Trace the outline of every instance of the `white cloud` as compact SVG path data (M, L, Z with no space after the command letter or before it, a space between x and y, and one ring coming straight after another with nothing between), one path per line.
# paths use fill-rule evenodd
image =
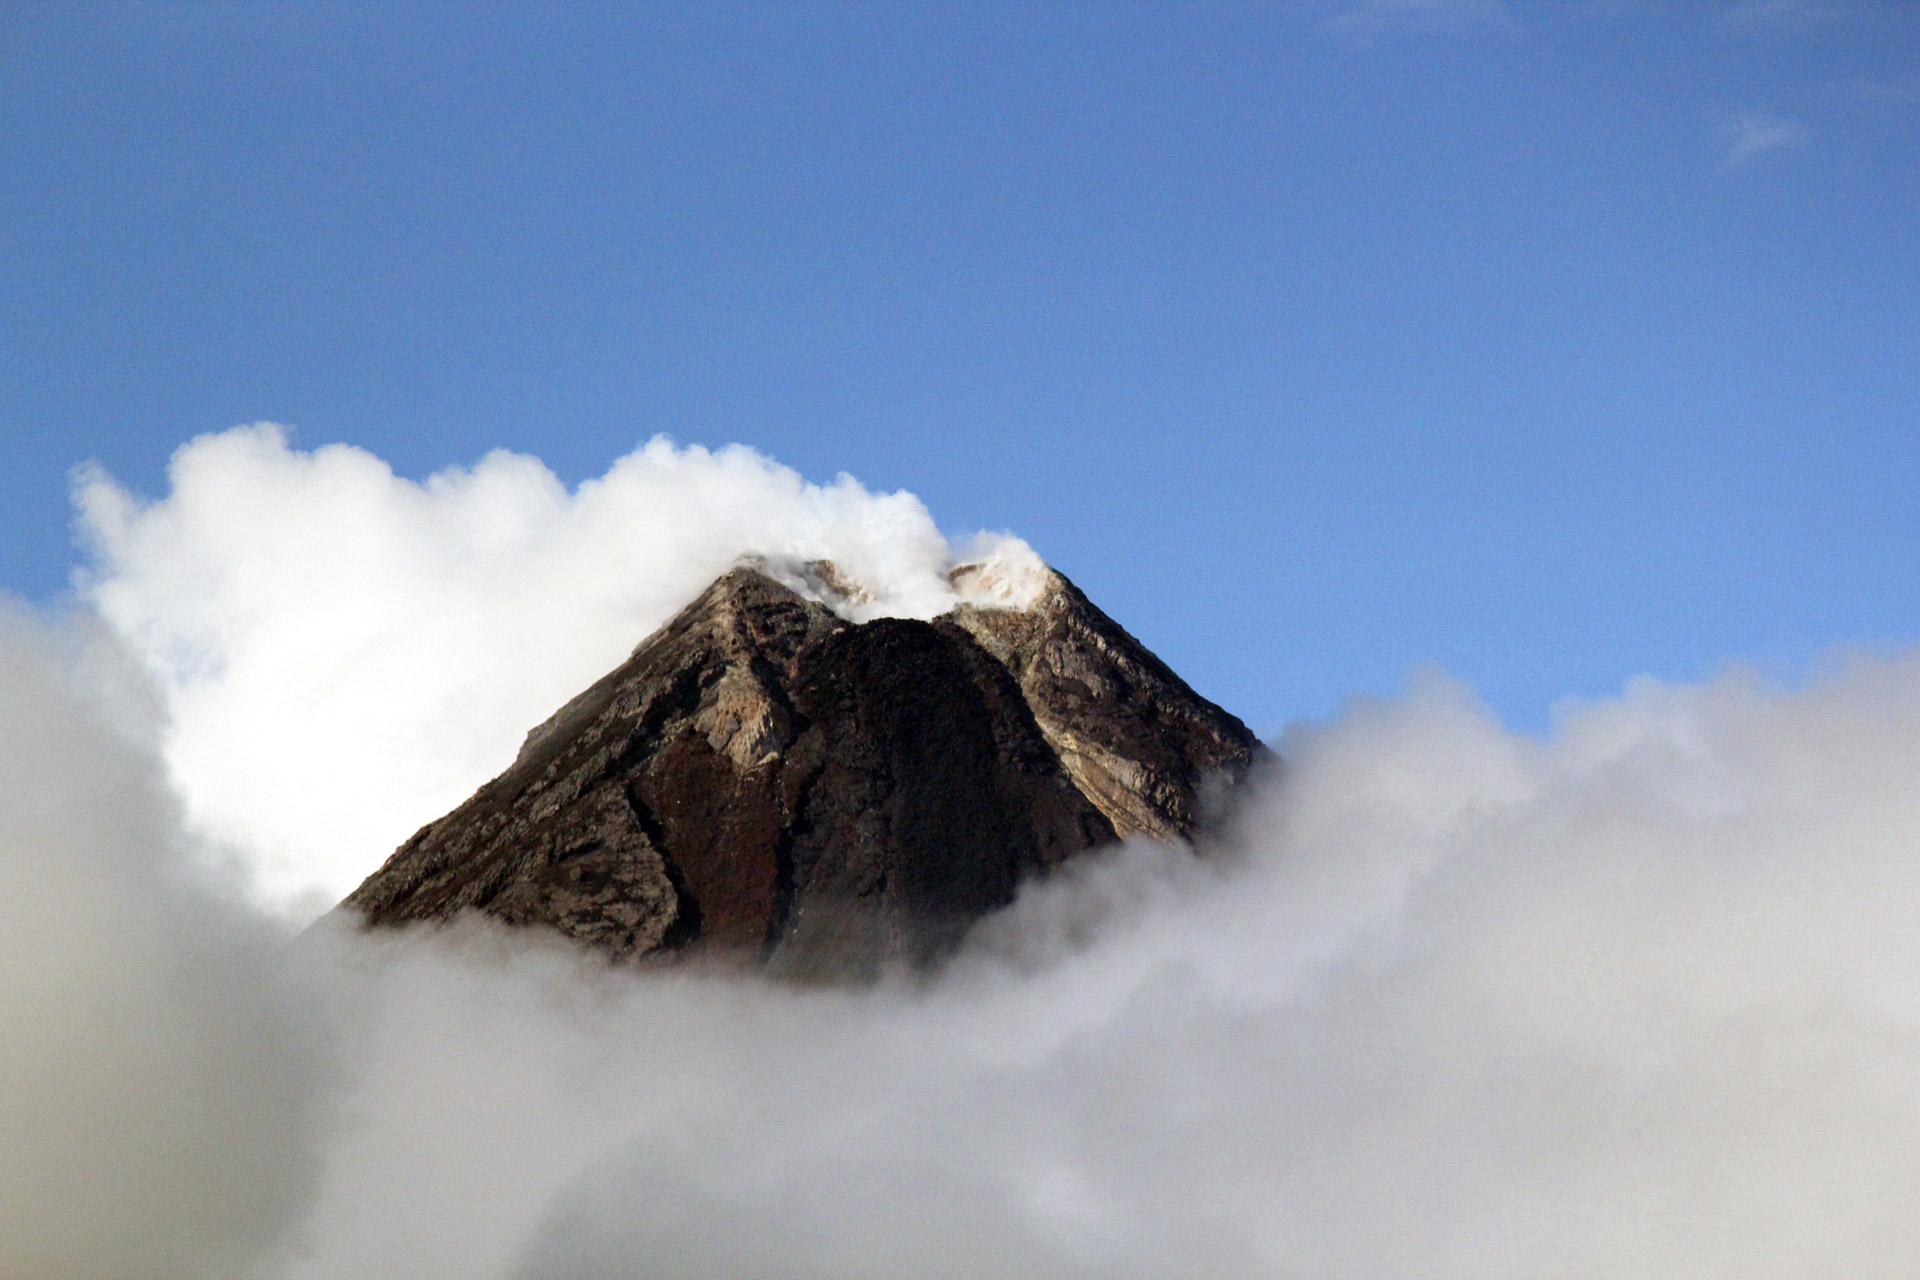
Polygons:
M298 986L262 926L192 877L158 770L103 713L35 622L0 626L0 1121L0 1278L149 1275L331 1280L765 1276L772 1280L1204 1276L1224 1280L1663 1275L1671 1280L1896 1280L1920 1273L1920 930L1920 654L1851 662L1804 691L1774 692L1739 672L1700 687L1637 682L1622 696L1566 710L1548 742L1506 733L1465 690L1436 674L1284 739L1290 770L1203 856L1135 843L1029 891L935 983L848 991L786 989L690 972L612 972L533 937L464 932L309 938L313 986ZM407 625L457 637L475 621L474 586L514 583L499 561L595 498L559 493L527 460L503 458L423 487L395 481L364 453L298 454L260 432L215 438L184 455L168 501L135 514L106 486L89 494L114 553L100 598L168 680L225 679L276 652L337 666L307 627L363 653L381 626L340 626L275 583L306 582L318 601L408 600ZM411 737L340 736L320 699L270 697L226 711L237 757L279 741L300 752L307 786L350 796L371 770L417 771ZM759 458L669 451L650 463L685 482L646 490L699 515L702 482L769 499L733 528L769 538L810 503L848 503L858 525L894 499L806 487ZM490 669L503 704L546 696L545 648L528 642ZM635 600L665 599L688 570L614 544ZM300 849L309 810L262 806L257 837ZM320 1112L332 1061L348 1072L337 1108ZM391 683L386 694L417 709L443 694Z
M1894 1280L1920 1267L1909 1207L1920 1190L1920 862L1920 658L1864 663L1806 693L1772 694L1737 675L1702 688L1639 683L1623 697L1568 712L1550 744L1506 734L1459 688L1438 677L1283 743L1294 771L1207 860L1138 844L1029 894L930 990L794 992L695 977L623 978L544 950L508 951L485 939L394 941L365 973L368 1029L355 1128L336 1141L293 1280L339 1277L916 1277L1328 1277L1332 1280L1570 1274L1800 1280L1812 1274Z
M832 560L877 597L863 612L931 616L956 602L944 576L959 555L989 552L1031 562L1031 552L1013 538L956 550L912 494L871 494L847 476L821 487L747 449L678 448L657 439L570 494L537 459L503 452L414 484L367 452L341 445L296 452L278 427L258 426L199 438L174 456L167 497L143 504L97 471L84 476L75 495L96 562L82 578L84 594L150 671L167 704L163 754L197 832L243 858L262 898L307 916L341 898L419 826L445 812L511 761L526 731L607 670L742 554Z
M320 1163L314 1136L327 1077L327 1042L288 966L279 936L196 880L183 864L176 808L153 762L125 732L125 707L115 714L89 686L129 684L103 648L85 665L38 620L0 598L0 1279L233 1276L298 1220Z
M1785 149L1805 148L1811 137L1811 129L1803 122L1767 113L1749 112L1732 115L1721 125L1721 133L1726 146L1724 161L1731 165L1745 164L1765 154Z

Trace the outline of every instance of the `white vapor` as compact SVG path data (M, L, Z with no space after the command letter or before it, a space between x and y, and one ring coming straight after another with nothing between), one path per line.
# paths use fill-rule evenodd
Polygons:
M166 702L164 757L196 829L245 864L259 899L308 918L340 899L419 826L443 813L511 762L527 730L608 669L737 559L754 554L781 566L828 558L872 596L851 609L858 616L933 616L957 602L945 575L960 559L998 558L1018 589L1039 563L1019 540L985 535L954 549L912 494L873 495L847 476L821 487L747 449L676 448L659 438L571 493L537 459L501 451L415 484L367 452L341 444L296 452L280 427L264 425L197 438L174 455L167 497L142 503L97 469L82 471L75 498L95 564L78 578L84 596L148 668Z
M1680 1280L1895 1280L1920 1270L1920 861L1920 655L1849 659L1803 690L1779 691L1738 670L1700 687L1637 681L1621 697L1566 710L1547 742L1508 733L1462 688L1436 672L1281 740L1286 776L1262 783L1201 855L1139 842L1083 860L984 924L948 970L928 984L811 992L681 971L613 972L548 939L478 926L372 937L316 931L290 954L262 944L259 925L192 876L151 764L79 694L37 622L13 621L0 668L0 880L22 909L0 978L0 1043L0 1277L245 1274L263 1280L561 1280L642 1275L654 1280L942 1280L969 1277L1452 1280L1554 1276ZM195 591L204 560L150 547L141 578ZM458 584L470 528L405 539ZM281 632L226 624L232 664L257 663ZM315 748L307 758L315 786L348 772ZM132 1251L152 1239L172 1249L153 1266ZM276 733L307 736L300 703ZM465 607L449 589L422 610ZM335 748L381 755L380 738Z
M316 1132L327 1079L328 1047L277 934L197 881L183 859L176 810L153 763L134 738L137 720L90 689L128 686L104 648L81 645L0 597L0 1278L11 1280L114 1280L233 1276L295 1222L320 1168ZM92 662L76 660L75 649L92 649Z

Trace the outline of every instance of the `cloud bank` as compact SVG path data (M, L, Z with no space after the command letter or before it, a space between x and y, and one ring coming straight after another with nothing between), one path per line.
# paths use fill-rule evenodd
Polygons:
M194 875L185 860L176 809L151 758L130 737L130 716L110 710L92 690L125 682L96 648L92 666L75 658L88 648L0 598L0 1045L0 1276L10 1280L230 1277L295 1224L320 1172L318 1127L328 1092L330 1039L310 1006L280 937Z
M100 692L130 683L93 643L83 670L38 621L13 617L0 630L0 826L10 922L1 977L0 1276L245 1275L281 1280L608 1277L900 1280L907 1277L1621 1277L1891 1280L1920 1270L1920 929L1920 655L1847 659L1807 688L1782 692L1738 671L1699 687L1637 682L1618 698L1567 709L1547 742L1506 732L1463 688L1434 672L1278 743L1291 763L1201 855L1135 842L1030 889L930 985L805 992L684 972L612 973L540 939L475 928L364 938L318 931L289 949L202 873L131 714ZM461 582L473 528L416 535L416 582ZM205 600L204 561L157 540L142 573ZM308 734L297 702L272 706L289 738ZM311 780L328 785L335 766L315 749ZM452 587L428 598L457 614L464 597ZM380 755L379 737L335 748Z

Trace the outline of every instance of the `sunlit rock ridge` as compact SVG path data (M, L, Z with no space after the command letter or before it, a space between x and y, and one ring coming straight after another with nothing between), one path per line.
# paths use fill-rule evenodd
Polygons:
M1238 781L1267 752L1240 720L1203 698L1061 575L1030 556L961 564L948 578L958 604L931 619L867 615L867 592L829 562L742 561L633 651L629 659L529 733L516 762L461 806L408 839L344 904L373 927L443 919L474 910L514 926L547 926L617 959L704 957L804 980L868 976L892 967L923 967L950 951L973 921L1011 901L1018 884L1082 852L1137 833L1173 841L1193 836L1216 793Z

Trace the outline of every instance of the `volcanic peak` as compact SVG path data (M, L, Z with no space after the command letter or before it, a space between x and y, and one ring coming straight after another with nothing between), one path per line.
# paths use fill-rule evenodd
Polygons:
M1135 833L1180 840L1195 833L1210 779L1237 780L1266 751L1240 721L1199 696L1060 574L1036 562L963 565L950 576L958 605L933 618L846 618L860 609L859 586L829 563L741 565L721 577L614 670L529 733L515 764L457 809L419 831L345 901L371 925L442 919L471 909L515 925L545 924L618 959L697 955L758 965L794 978L841 978L938 960L977 918L1011 901L1018 883L1082 851Z

